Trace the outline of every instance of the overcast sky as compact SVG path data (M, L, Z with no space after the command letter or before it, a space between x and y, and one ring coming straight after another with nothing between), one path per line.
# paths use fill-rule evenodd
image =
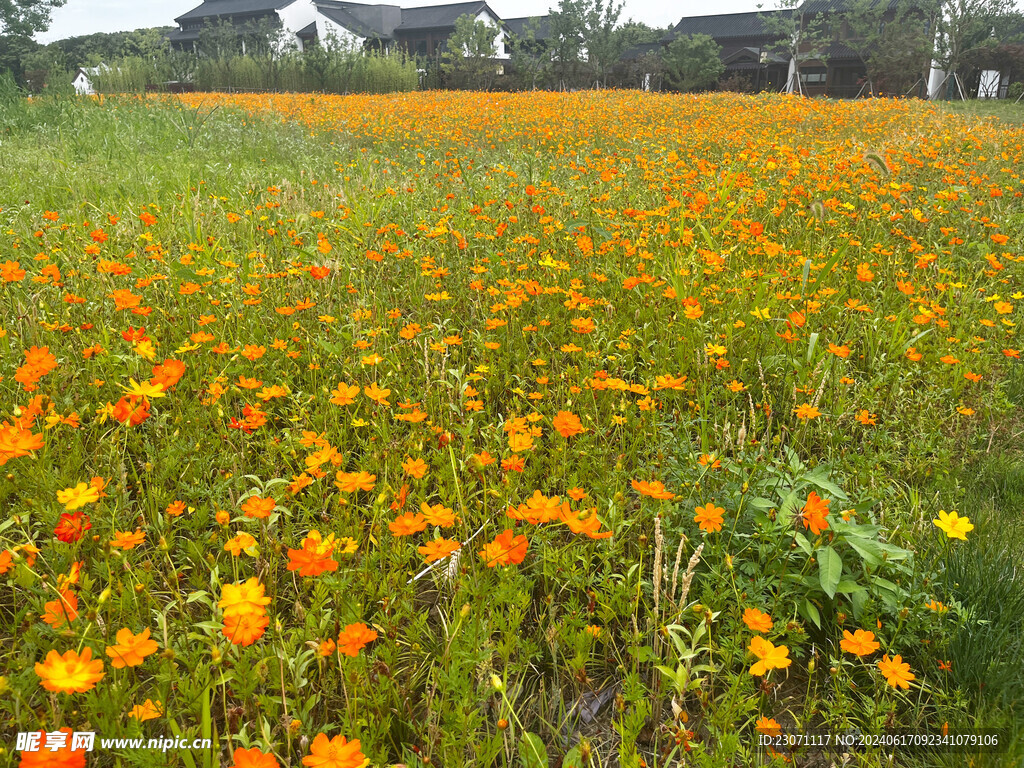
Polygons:
M37 35L36 39L44 43L68 37L99 32L110 32L157 26L174 26L173 18L201 4L199 0L68 0L67 4L53 13L51 28L45 33ZM621 20L631 19L660 27L675 24L682 16L755 11L758 0L626 0ZM558 0L488 0L490 7L503 18L546 14L549 7L558 5ZM437 0L390 0L394 4L410 7L443 4ZM774 7L776 3L771 0L764 0L765 8Z

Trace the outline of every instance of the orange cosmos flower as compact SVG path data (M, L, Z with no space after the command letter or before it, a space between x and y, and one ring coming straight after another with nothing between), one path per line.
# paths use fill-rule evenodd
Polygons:
M573 533L586 535L590 539L605 539L613 536L613 531L599 531L602 523L597 514L597 508L593 507L574 513L569 510L569 505L566 503L561 506L560 520L568 526Z
M808 404L804 403L793 409L793 413L802 421L810 420L818 417L822 414L818 409Z
M66 693L82 693L90 690L105 676L102 659L92 660L92 648L86 647L80 655L72 649L61 656L54 650L49 651L44 662L35 664L35 672L41 679L40 683L47 691Z
M257 495L252 495L240 506L246 517L257 519L261 519L269 517L276 505L276 501L272 498L264 498Z
M80 511L70 514L62 513L58 525L54 528L54 533L58 540L67 543L73 543L79 541L87 531L91 529L91 522L89 516Z
M56 630L65 624L73 621L79 616L77 595L69 590L64 590L59 594L58 599L44 603L44 613L42 620Z
M420 458L415 459L407 458L401 465L403 469L407 474L415 479L422 479L430 466Z
M503 533L497 536L495 540L485 545L483 550L479 553L487 567L502 566L521 563L525 556L528 546L528 541L524 535L514 536L514 532L510 529L506 529Z
M337 736L330 740L325 734L320 733L315 738L310 746L310 755L303 758L302 764L310 768L366 768L370 761L360 752L360 743L358 739L349 741L343 736Z
M254 747L249 749L237 748L233 755L233 765L228 768L280 768L280 764L272 753L266 753Z
M372 641L376 640L378 636L377 632L361 622L347 625L340 633L337 644L337 651L349 657L356 657L359 651Z
M805 529L809 528L814 535L820 535L823 531L829 527L828 523L825 518L829 515L829 506L831 501L820 498L816 492L811 491L807 500L802 510L802 519Z
M364 471L360 471L355 473L348 473L340 471L336 473L335 485L343 492L371 491L375 487L376 475Z
M360 393L360 387L343 383L339 383L335 389L331 394L332 396L329 402L336 405L343 406L349 405L355 402L355 397Z
M701 530L708 532L716 532L721 530L724 520L723 515L725 510L716 506L710 502L703 507L697 506L694 521L698 523Z
M553 426L563 438L569 438L587 431L578 417L572 413L567 411L559 411L553 421Z
M141 545L145 540L145 533L137 529L134 533L119 531L115 531L113 540L111 540L110 546L114 548L120 548L126 550L134 549L137 546Z
M776 647L769 641L757 635L751 639L748 650L759 659L749 671L752 676L761 676L773 669L785 669L793 662L788 657L789 651L787 647L783 645Z
M394 536L398 537L411 535L425 530L427 526L427 522L422 515L411 512L406 512L389 524L389 529Z
M251 645L263 636L269 623L269 617L262 613L248 613L243 615L224 617L222 633L232 644L246 647Z
M755 608L747 608L742 617L745 624L753 631L767 633L773 628L773 621L769 615Z
M287 567L289 571L298 570L300 576L317 576L325 572L332 572L338 569L338 564L331 556L335 549L334 533L328 535L327 539L322 539L318 530L313 530L302 540L302 549L288 549L289 562Z
M838 346L833 343L829 343L829 352L841 358L845 359L849 357L851 350L847 345Z
M65 734L65 741L64 745L56 749L46 747L47 739L47 732L38 732L40 748L35 751L22 751L20 757L19 768L86 768L86 750L81 748L72 750L72 738L73 732L71 728L66 727L59 729L60 733Z
M426 545L421 546L417 548L418 552L423 555L426 563L431 563L445 558L462 547L459 542L443 538L430 540Z
M251 614L263 614L266 605L271 602L271 598L264 595L265 587L255 576L244 582L224 584L221 591L222 598L218 603L218 607L223 609L225 618Z
M374 382L369 387L365 388L364 393L365 396L380 405L388 406L391 404L387 399L391 393L391 389L385 389L381 388Z
M888 655L883 655L883 659L878 662L878 668L882 674L886 679L887 684L895 688L897 687L907 690L909 687L909 682L915 679L915 675L910 672L909 664L903 662L901 655L897 655L891 659Z
M880 646L872 632L859 629L852 633L844 629L844 637L840 644L841 649L854 655L861 656L870 654L878 650Z
M560 496L548 497L544 496L539 490L535 490L531 498L517 508L509 507L506 512L507 516L513 519L525 521L535 525L544 523L561 518L569 512L568 502L562 502Z
M670 500L676 497L674 494L665 490L664 484L660 481L652 481L652 482L632 480L631 483L632 487L641 494L655 499L664 500Z
M134 706L129 713L129 717L136 719L141 723L153 719L155 719L163 715L163 708L161 702L154 702L150 699L146 699L143 704Z
M456 521L456 517L453 510L441 504L429 505L423 501L420 506L423 519L427 524L443 527L448 527L453 525Z

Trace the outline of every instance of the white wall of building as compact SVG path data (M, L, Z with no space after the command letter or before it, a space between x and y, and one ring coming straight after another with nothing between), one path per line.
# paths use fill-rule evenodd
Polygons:
M486 10L482 10L475 19L481 21L491 26L497 27L499 31L495 38L494 44L497 52L494 58L508 60L510 56L507 45L507 36L505 32L502 28L501 21L490 14Z
M357 48L362 46L366 38L360 36L343 27L332 20L319 13L316 14L317 36L321 44L327 44L329 38L333 36L342 47L351 48Z
M302 44L296 34L315 21L318 15L313 0L294 0L293 2L277 11L284 28L290 35L289 42L294 42L301 50Z

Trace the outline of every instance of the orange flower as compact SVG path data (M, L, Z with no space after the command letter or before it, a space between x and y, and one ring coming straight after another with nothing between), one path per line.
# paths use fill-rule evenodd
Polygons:
M71 728L65 727L58 730L65 735L63 745L56 749L47 747L47 732L38 732L40 748L34 751L22 751L20 757L19 768L86 768L86 750L81 748L72 750L72 740L73 732Z
M716 507L713 503L709 502L703 507L697 506L694 521L699 523L699 528L706 532L714 532L721 531L724 520L723 516L724 508Z
M44 613L42 620L55 629L75 620L79 614L77 595L69 590L63 590L56 600L46 602L44 606Z
M247 518L261 519L269 517L276 506L276 501L272 498L264 498L257 495L252 495L242 504L241 508Z
M341 406L349 405L355 402L355 397L360 393L360 387L353 385L348 385L344 383L339 383L336 388L331 394L332 396L329 402Z
M567 411L559 411L553 421L553 426L563 438L569 438L587 431L578 417L572 413Z
M335 485L343 492L355 492L360 490L371 491L375 486L376 476L365 471L361 471L354 473L348 473L339 471L336 475Z
M800 420L805 421L819 417L822 413L816 408L806 403L800 405L793 409L793 412Z
M337 644L337 651L349 657L356 657L359 651L369 643L377 639L378 633L361 622L347 625L340 633Z
M809 528L814 535L819 535L830 526L825 518L829 515L830 500L821 499L816 492L811 491L807 500L802 510L802 521L805 529Z
M403 469L407 474L415 479L422 479L425 475L429 467L428 464L419 458L415 459L407 458L401 465Z
M915 676L910 671L909 664L903 662L901 655L897 655L891 659L886 653L878 664L879 670L886 679L887 684L895 688L897 687L907 690L909 687L909 681L915 680Z
M448 527L454 525L456 518L453 510L441 504L429 505L424 502L420 507L423 519L427 524L442 527Z
M135 636L130 629L125 628L118 631L115 638L118 644L106 647L106 654L112 658L112 666L116 669L141 665L146 656L153 654L159 649L156 642L150 638L150 631L148 627Z
M479 553L487 567L502 566L521 563L525 556L528 546L528 541L524 535L514 536L512 529L506 529L503 533L497 536L495 540L485 545L483 550Z
M146 699L143 704L134 706L129 713L129 717L137 719L140 723L163 716L163 708L160 702L154 702L150 699Z
M633 489L644 495L655 499L664 500L672 500L675 496L673 493L666 491L662 482L658 481L652 481L652 482L632 480L631 483Z
M228 768L280 768L280 764L272 753L266 753L254 747L249 749L237 748L233 755L233 765Z
M749 673L754 676L761 676L770 670L787 668L792 662L788 657L789 651L787 647L783 645L776 647L769 641L757 635L751 639L748 650L760 660L751 667Z
M264 614L249 613L242 615L225 617L222 633L232 644L246 647L251 645L263 636L266 628L269 624L269 618Z
M840 643L841 649L852 654L859 656L868 655L878 650L880 646L872 632L858 629L852 634L847 630L844 630L844 638Z
M288 549L289 562L287 567L289 571L298 570L300 576L317 576L325 572L332 572L338 569L338 563L331 557L335 548L334 533L330 534L326 539L322 539L319 531L313 530L302 540L302 549Z
M218 607L223 609L225 618L251 614L260 614L264 612L265 606L271 602L271 598L264 595L265 588L255 576L244 582L224 584L221 591L222 598L218 603Z
M81 655L72 650L67 651L62 657L54 650L49 651L44 662L35 664L35 672L41 679L40 683L47 691L67 693L79 693L91 690L105 676L102 659L92 660L92 648L86 647Z
M110 543L110 547L128 550L133 549L144 542L146 534L138 529L134 533L119 531L115 531L114 538Z
M443 538L430 540L426 545L418 547L417 551L423 555L426 563L431 563L445 558L462 547L459 542Z
M364 389L365 396L380 405L387 406L391 403L386 399L391 393L391 389L385 389L381 388L374 382L368 387Z
M422 515L411 512L406 512L389 524L389 529L394 536L398 537L411 535L425 530L427 526L427 522Z
M349 741L343 736L337 736L330 740L325 734L320 733L315 738L310 746L310 755L302 758L302 764L310 768L366 768L370 761L360 752L360 743L358 739Z
M563 517L569 513L569 506L567 502L562 502L560 496L548 497L544 496L539 490L535 490L532 496L525 504L520 504L517 508L509 507L506 513L512 519L525 521L535 525L549 522Z
M773 628L773 621L769 615L755 608L747 608L742 617L745 624L753 631L767 633Z
M592 539L603 539L613 537L613 531L600 531L601 521L597 515L597 508L593 507L574 513L569 510L569 504L562 504L560 519L576 534L582 534Z

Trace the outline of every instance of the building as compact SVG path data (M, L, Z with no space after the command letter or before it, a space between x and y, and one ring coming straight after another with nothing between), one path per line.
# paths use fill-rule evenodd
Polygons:
M382 50L400 49L417 56L436 57L442 53L459 17L467 14L496 27L495 58L500 60L509 58L508 31L500 18L483 0L406 9L396 5L347 2L343 0L206 0L202 4L177 18L179 28L168 36L172 47L183 50L198 50L203 29L219 26L235 32L241 40L241 47L244 53L247 39L261 30L280 30L285 43L294 44L299 50L331 40L348 46Z
M771 11L727 14L683 18L662 41L666 45L679 36L700 34L712 37L722 48L720 56L725 67L724 80L746 79L752 91L781 90L786 86L790 57L779 53L780 29L787 24L791 13L788 9Z

